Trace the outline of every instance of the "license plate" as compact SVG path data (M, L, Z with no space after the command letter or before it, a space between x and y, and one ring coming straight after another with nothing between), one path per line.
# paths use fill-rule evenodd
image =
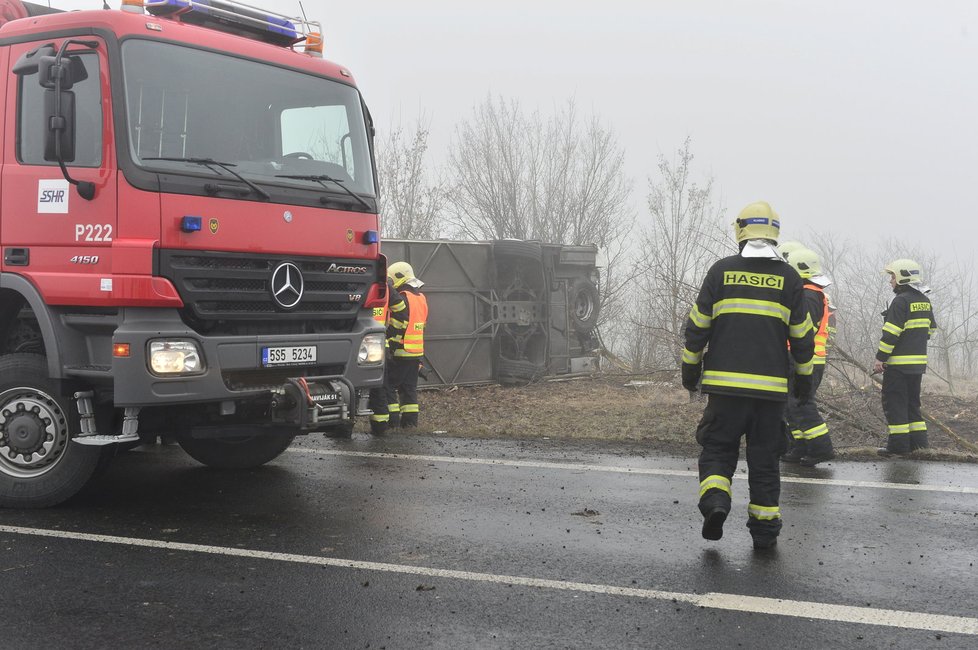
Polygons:
M279 366L294 366L315 364L317 360L317 349L315 345L309 346L267 347L262 347L262 365L266 367Z

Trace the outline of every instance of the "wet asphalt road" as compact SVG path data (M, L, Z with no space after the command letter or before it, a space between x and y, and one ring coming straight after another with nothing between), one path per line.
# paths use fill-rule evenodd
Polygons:
M456 648L462 647L859 648L978 648L978 466L912 462L840 463L792 474L811 481L785 481L782 497L785 527L775 552L755 553L746 526L747 481L734 480L734 510L719 543L701 539L694 460L649 457L638 448L554 441L492 441L399 436L380 439L357 435L352 441L310 437L266 467L239 473L201 468L175 445L144 447L125 453L82 495L65 506L43 511L0 511L0 647L229 647Z

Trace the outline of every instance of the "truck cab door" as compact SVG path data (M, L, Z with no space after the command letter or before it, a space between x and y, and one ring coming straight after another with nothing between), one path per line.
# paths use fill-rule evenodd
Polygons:
M25 54L49 42L60 48L61 40L48 40L11 45L6 61L7 83L3 122L3 161L0 179L0 239L3 249L2 271L26 276L38 289L48 304L80 304L96 306L111 297L111 245L117 234L117 166L114 147L108 60L104 41L86 37L99 43L95 49L70 45L66 53L79 59L84 68L83 78L73 84L75 145L72 159L64 161L71 179L94 183L94 196L87 200L66 179L57 161L46 160L44 140L47 129L44 95L46 89L39 83L39 74L15 74L12 69Z

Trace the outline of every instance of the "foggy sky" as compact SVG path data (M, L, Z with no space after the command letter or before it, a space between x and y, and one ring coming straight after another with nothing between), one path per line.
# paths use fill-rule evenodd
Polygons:
M399 120L409 124L423 112L432 123L431 164L442 165L456 123L489 94L518 99L526 109L539 107L546 113L573 96L584 113L594 111L613 127L626 150L628 169L635 183L636 210L642 218L648 179L661 152L670 157L688 134L693 140L697 176L713 175L730 218L751 200L768 200L782 216L785 238L803 237L812 228L874 241L889 234L972 257L978 232L978 211L973 204L978 176L978 4L970 0L780 2L756 0L663 1L495 0L491 2L417 0L303 1L308 17L323 22L327 56L352 70L381 133ZM250 4L298 14L298 3L251 0ZM61 8L99 8L102 0L53 2Z

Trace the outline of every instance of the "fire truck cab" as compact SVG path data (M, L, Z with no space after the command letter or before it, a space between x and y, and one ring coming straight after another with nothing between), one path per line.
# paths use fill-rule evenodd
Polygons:
M163 435L172 437L196 460L214 467L242 468L260 465L283 453L295 435L347 425L357 410L357 393L383 382L383 330L371 317L371 308L384 304L386 264L379 251L376 181L370 116L348 69L322 58L322 29L316 22L271 13L228 0L124 0L122 9L64 12L16 0L0 0L0 173L0 506L46 507L75 495L116 449Z

